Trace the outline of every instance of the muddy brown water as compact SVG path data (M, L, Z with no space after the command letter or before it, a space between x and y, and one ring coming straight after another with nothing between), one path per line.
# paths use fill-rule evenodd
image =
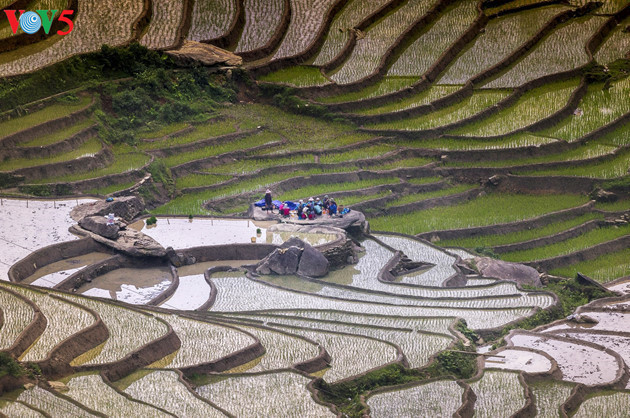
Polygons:
M65 271L73 269L78 269L98 262L110 257L110 254L98 252L94 252L66 259L52 263L36 270L36 272L22 281L23 284L30 284L40 278L51 274Z
M78 293L83 293L91 289L101 289L109 291L113 298L116 292L122 290L122 285L133 285L139 289L152 287L166 281L172 281L169 267L158 267L156 268L122 268L114 270L98 277L91 282L84 285L78 289Z

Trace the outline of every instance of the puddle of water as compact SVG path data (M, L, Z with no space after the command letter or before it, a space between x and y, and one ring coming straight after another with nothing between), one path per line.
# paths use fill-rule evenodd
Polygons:
M159 217L156 226L147 226L144 220L132 225L135 230L141 226L141 231L154 239L164 247L172 247L176 249L181 249L204 246L239 243L250 243L254 236L258 242L267 242L266 229L259 226L251 220L236 220L195 218L191 220L183 218L167 218ZM257 228L261 228L261 236L257 238Z
M79 293L89 296L95 296L115 299L134 304L142 304L146 303L161 293L170 285L171 281L170 269L163 267L157 268L143 268L145 269L122 268L112 271L98 277L91 282L84 285L79 289Z
M21 282L24 284L31 284L37 286L48 287L52 287L56 285L84 267L98 262L110 257L111 254L96 252L83 255L62 260L50 264L39 269L32 275Z

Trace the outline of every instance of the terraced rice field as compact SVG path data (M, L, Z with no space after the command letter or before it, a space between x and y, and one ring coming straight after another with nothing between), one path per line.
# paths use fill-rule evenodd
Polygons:
M75 18L74 23L75 30L56 42L51 43L41 50L37 49L25 56L9 60L0 60L0 76L4 77L31 72L63 60L75 55L94 51L98 49L104 44L115 46L129 42L132 38L132 24L140 18L144 2L136 0L129 0L119 1L107 0L105 1L89 1L82 4L82 8Z
M147 202L148 215L179 215L184 217L159 217L157 227L139 229L175 250L230 243L248 246L261 227L259 243L280 244L296 233L274 232L247 220L218 220L218 216L244 214L268 187L276 199L293 200L326 195L365 214L374 235L354 238L362 247L356 264L337 269L318 279L289 276L246 276L242 270L203 276L208 266L254 264L255 260L207 261L177 268L180 284L155 307L141 306L171 285L169 270L151 269L151 288L109 284L110 272L76 288L77 292L120 299L112 302L44 289L58 298L13 283L0 290L0 346L22 361L37 362L47 373L49 353L57 353L68 392L49 391L47 384L2 395L0 412L8 416L41 416L37 408L53 416L199 416L362 416L370 410L370 416L451 416L466 403L465 387L475 393L474 416L514 415L526 405L528 384L539 416L556 416L576 384L594 385L574 416L617 416L628 409L628 391L600 391L625 372L629 361L627 300L605 301L606 309L577 308L598 323L582 327L567 320L531 331L513 330L514 322L529 316L528 329L572 312L550 309L556 300L549 293L471 274L457 262L480 254L526 263L547 258L541 272L571 278L579 272L603 283L630 275L628 239L629 45L627 2L606 0L599 8L572 13L586 1L552 4L535 0L516 0L497 6L467 1L439 2L435 0L379 1L289 0L291 19L283 26L284 1L237 0L151 2L81 2L72 34L0 51L0 76L24 75L0 81L0 96L22 105L0 115L0 274L5 281L12 264L47 245L72 240L70 211L88 191L102 196L132 187L148 173L152 176L135 192ZM63 86L35 87L81 68L77 61L29 74L73 55L136 41L154 51L176 47L183 39L216 43L238 54L256 50L241 68L174 68L163 52L152 55L133 45L139 61L122 65L112 51L93 55L86 73L106 68L107 74L66 93ZM483 335L488 350L503 337L517 347L504 350L505 363L487 358L481 379L440 367L475 338L458 320ZM110 254L93 253L25 266L22 283L52 287ZM165 92L140 128L115 125L124 119L112 109L113 96L130 86ZM391 276L382 269L397 252L426 265ZM547 373L551 362L545 355L557 360L564 383L546 377L534 384L510 370ZM82 336L96 321L88 309L97 312L108 331ZM298 235L313 244L328 244L337 234ZM584 97L567 106L581 82L586 85ZM603 203L598 188L614 193L615 203ZM73 162L82 156L94 156L93 166ZM197 88L204 90L203 100L187 99ZM46 318L46 325L32 322L38 309ZM482 11L477 31L463 37ZM56 1L36 3L45 8L66 6ZM31 323L39 335L20 335ZM9 293L9 288L28 298L35 306ZM618 26L604 26L617 13ZM53 200L68 193L77 200ZM603 245L605 250L591 254L594 245ZM0 39L11 29L0 25ZM623 281L611 289L627 291ZM123 300L141 305L130 310ZM62 97L35 101L60 92Z
M355 0L348 3L341 12L333 20L330 29L326 35L326 39L318 55L313 63L316 65L325 65L338 55L349 40L351 35L351 29L357 27L365 17L376 11L388 2L385 0L380 0L365 2Z
M516 87L527 82L546 75L569 70L588 63L588 56L585 50L586 41L607 21L602 17L590 17L580 19L576 24L569 24L557 29L551 34L534 50L503 75L502 75L484 86L488 88L495 88Z
M191 27L186 38L195 41L201 41L214 39L224 35L227 31L233 19L236 8L235 0L216 0L212 1L194 2L191 23Z
M409 388L405 388L390 392L380 393L369 398L367 402L370 408L370 416L375 417L386 417L394 415L398 416L425 416L429 415L442 416L449 416L455 413L461 405L461 397L463 390L458 384L452 381L438 381ZM417 401L422 398L422 402Z
M439 20L435 22L431 28L406 49L388 71L388 75L407 76L412 76L418 74L424 74L431 66L449 47L453 42L459 38L462 34L473 22L477 15L477 9L475 3L471 2L463 1L455 4L453 8L442 15Z
M486 27L484 32L474 41L474 45L462 53L455 62L444 74L438 82L448 84L462 84L475 75L497 64L506 58L529 39L549 21L554 16L566 10L563 6L550 6L530 10L514 14L510 14L491 20Z
M335 2L332 0L319 0L315 1L295 0L290 1L292 9L291 21L282 43L273 57L273 59L279 59L294 56L305 50L313 41L324 22L325 15Z
M524 389L518 379L518 374L514 373L498 371L485 371L482 377L477 381L469 384L477 396L475 404L475 417L494 417L501 414L514 414L525 405ZM497 402L498 396L505 402Z
M364 37L358 42L351 55L341 68L330 76L338 84L346 84L355 82L371 74L377 69L380 59L402 33L413 24L415 20L429 9L434 2L430 0L412 0L367 30Z
M274 30L280 23L284 7L282 0L260 1L262 0L247 0L244 2L245 8L245 17L246 21L238 44L234 52L242 52L254 50L265 46L274 34Z
M146 34L141 38L140 43L148 48L156 49L169 48L178 43L179 29L183 23L184 15L184 8L185 2L182 0L177 1L161 2L153 3L153 19L160 21L168 21L173 23L170 25L150 25Z

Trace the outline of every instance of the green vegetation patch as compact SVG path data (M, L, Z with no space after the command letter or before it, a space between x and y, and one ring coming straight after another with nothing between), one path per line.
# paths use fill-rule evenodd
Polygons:
M357 111L356 113L364 115L373 115L394 112L403 110L431 103L435 100L443 97L460 89L460 86L456 86L436 85L422 92L404 99L395 101L395 102L377 107L369 108Z
M608 145L604 145L594 142L590 142L579 147L557 154L550 154L533 157L528 157L503 160L489 160L470 162L446 162L445 166L462 167L505 167L552 162L574 161L593 158L609 154L616 150L617 146Z
M563 139L570 141L581 137L592 131L613 121L622 115L630 111L630 78L615 82L610 85L602 83L589 85L588 90L586 95L580 103L574 115L570 116L559 124L550 129L546 130L541 133L547 136Z
M270 132L263 132L258 134L239 139L234 141L208 146L192 151L169 156L162 159L165 165L172 167L192 161L206 158L234 151L243 150L278 141L281 139L277 134Z
M372 170L389 170L401 168L412 167L420 167L436 161L430 158L420 157L413 157L411 158L407 158L381 164L374 165L369 168ZM416 180L415 178L411 180Z
M512 135L506 138L488 140L484 139L458 138L459 139L442 138L420 141L406 140L394 141L400 146L411 148L455 150L481 150L504 149L538 146L558 141L556 139L543 137L526 133L519 133L521 134Z
M136 184L135 180L130 182L126 182L118 184L112 184L101 188L97 188L86 191L87 194L103 195L107 195L121 190L125 190L135 185Z
M55 177L49 177L45 179L38 180L34 182L35 184L50 183L58 183L71 182L95 178L110 175L124 173L130 171L139 169L146 165L150 160L150 156L141 153L133 152L128 152L126 153L116 153L114 162L108 166L100 169L81 173L75 173L67 175Z
M412 235L420 233L438 230L474 227L525 220L551 212L578 206L587 202L588 198L576 195L533 195L492 193L454 206L441 207L399 215L384 216L369 219L374 230L393 231Z
M556 243L541 247L525 250L506 253L502 254L501 258L508 261L530 261L549 258L567 254L588 248L598 244L613 240L626 235L630 233L630 225L616 226L595 229L584 233L580 236Z
M50 157L40 158L27 158L7 160L0 162L0 171L9 171L37 166L39 165L70 161L81 157L92 156L99 152L102 148L102 144L98 139L94 138L87 141L75 150L68 152L55 155Z
M465 184L456 185L439 190L429 192L419 193L407 195L387 203L386 207L398 206L421 201L434 198L447 196L456 194L464 192L473 189L479 186L475 185Z
M278 83L289 84L300 87L319 85L330 83L330 81L321 74L319 68L307 66L294 66L269 73L259 78L259 80L264 81Z
M172 137L162 141L146 142L139 144L138 148L144 150L163 149L167 149L174 146L187 144L227 134L236 132L236 121L229 119L228 120L216 121L203 124L195 127L194 131L184 135Z
M451 247L460 247L476 249L477 248L485 248L522 242L555 234L577 226L589 221L596 219L603 219L603 215L596 213L588 213L564 221L552 223L542 227L503 234L478 236L470 238L454 239L444 240L440 242L440 246Z
M578 166L538 171L528 172L523 172L522 174L537 176L573 176L610 179L620 177L628 174L628 170L630 166L630 151L619 152L615 157L605 161Z
M410 118L393 121L367 125L367 127L374 129L393 130L422 130L435 128L453 123L469 117L497 103L509 95L511 91L505 90L482 90L474 92L472 96L461 101L455 104L433 112L429 114Z
M552 83L527 92L512 106L495 114L457 129L450 131L450 134L476 137L502 135L527 126L551 115L565 106L571 95L579 84L579 78L565 81Z
M385 77L378 82L355 92L345 93L321 98L317 101L324 103L340 103L360 100L383 95L407 88L419 80L419 77Z
M43 123L49 121L63 117L80 110L91 103L92 97L88 96L83 96L75 102L77 103L64 103L56 102L41 109L17 118L9 119L0 123L0 138L13 134L26 129Z
M68 127L42 136L36 137L28 141L19 144L20 147L39 147L51 145L62 141L68 139L73 136L94 124L93 120L86 119Z
M617 278L624 277L630 275L630 249L625 249L620 251L609 253L603 256L590 260L583 261L566 267L551 270L550 273L556 275L566 277L572 277L579 272L599 282L604 283L611 281Z

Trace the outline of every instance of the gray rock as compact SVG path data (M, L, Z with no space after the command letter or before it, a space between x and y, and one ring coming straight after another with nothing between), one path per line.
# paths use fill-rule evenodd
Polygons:
M522 264L498 260L487 257L475 258L474 261L479 273L482 277L493 278L515 282L519 284L525 284L539 287L543 285L540 280L538 271L531 267Z
M107 219L102 216L92 216L83 218L79 222L80 226L85 229L101 236L112 240L116 240L119 236L120 226L115 223L111 225L107 225Z
M262 274L269 274L274 273L278 275L288 275L295 274L297 271L302 251L300 248L294 246L287 248L279 248L275 250L268 256L260 262L256 270L257 273Z
M125 196L116 198L113 202L100 201L83 204L74 208L71 213L71 217L76 220L79 220L87 216L105 216L112 213L128 222L135 218L137 216L145 209L145 205L139 197L135 196Z
M325 256L320 252L305 242L305 245L299 262L299 266L297 272L298 274L310 277L321 277L327 275L329 268L329 263Z

